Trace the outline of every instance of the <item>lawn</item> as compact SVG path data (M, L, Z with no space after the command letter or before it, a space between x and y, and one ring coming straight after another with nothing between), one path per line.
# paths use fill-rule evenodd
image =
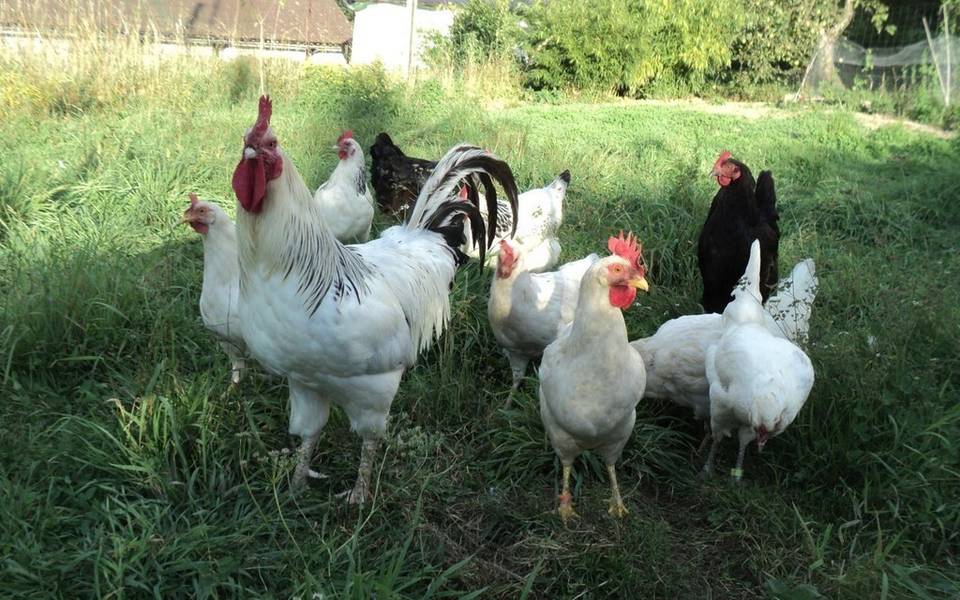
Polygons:
M727 148L753 168L774 171L781 215L781 274L807 255L816 260L821 287L813 312L809 350L818 380L796 423L759 455L750 449L743 483L698 480L700 429L688 413L664 403L643 403L619 471L630 515L621 522L607 516L605 470L594 455L577 461L575 494L580 520L565 527L553 511L560 471L539 420L535 373L529 376L511 409L504 409L511 374L485 321L490 274L474 263L461 270L453 290L453 319L447 332L405 377L394 405L388 439L375 471L376 499L359 509L333 497L353 484L360 445L342 413L334 412L313 462L330 475L295 497L288 490L296 441L287 435L286 384L255 369L239 388L227 395L229 363L198 317L203 246L191 229L176 224L192 190L235 211L230 179L245 131L255 119L259 83L240 67L210 67L157 78L148 90L126 93L120 82L95 89L74 81L46 86L3 62L0 210L0 579L5 597L144 596L355 598L498 597L576 598L956 598L960 593L960 205L960 143L893 126L867 130L849 113L801 107L752 115L635 103L495 106L432 80L401 86L376 71L341 72L316 69L264 79L274 99L273 129L311 188L321 184L337 160L329 146L348 127L365 146L383 129L413 156L435 157L464 139L491 149L509 162L522 189L543 185L567 167L573 174L561 237L564 261L604 250L607 237L623 228L639 233L653 287L626 314L631 339L647 335L668 318L700 311L695 242L717 184L705 176L718 152ZM722 446L720 473L734 460L735 442ZM375 231L392 224L378 216Z

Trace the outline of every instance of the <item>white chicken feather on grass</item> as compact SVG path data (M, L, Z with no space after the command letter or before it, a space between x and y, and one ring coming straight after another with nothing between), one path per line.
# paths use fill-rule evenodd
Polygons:
M338 241L345 243L352 242L366 242L369 238L371 224L375 210L373 199L368 187L363 152L359 143L354 140L351 131L342 133L333 149L338 152L339 162L327 181L317 188L314 198L320 209L324 221Z
M215 203L200 200L195 193L189 193L190 205L183 214L181 222L189 224L202 238L204 250L203 278L199 306L203 324L218 337L220 345L231 361L231 386L239 383L245 370L246 345L242 336L239 309L239 272L235 226L233 222L223 209Z
M760 244L755 240L751 247L750 259L741 286L734 290L734 299L725 309L723 315L723 331L719 341L708 349L705 364L709 384L711 431L714 440L703 471L704 477L712 474L715 456L722 439L736 432L739 440L739 449L736 466L731 473L736 480L741 479L744 456L749 443L756 440L761 452L768 439L782 433L793 421L806 401L814 383L814 371L810 360L800 348L785 338L769 331L760 294Z
M588 268L600 258L595 254L561 266L557 271L533 273L526 268L527 255L509 240L501 240L496 269L492 280L488 305L488 318L495 337L507 356L512 372L512 392L519 387L529 362L542 354L547 345L554 341L562 328L573 320L580 288L580 281Z
M492 245L488 248L486 266L495 266L496 255L499 251L499 241L508 238L520 249L529 255L525 266L529 272L538 272L552 270L559 260L560 246L557 233L562 222L565 195L571 179L569 171L565 170L546 186L526 191L519 196L517 220L513 220L509 212L509 204L498 201L497 210L500 215L497 231ZM480 257L477 247L464 248L465 253L474 258ZM470 236L470 227L468 222L466 229L468 240ZM515 221L516 230L511 237L510 232Z
M706 356L708 348L718 342L723 332L723 317L715 312L701 315L686 315L667 321L651 336L633 341L632 345L644 358L647 376L645 398L670 400L679 405L693 409L695 418L704 420L708 426L710 413L709 384L706 373ZM799 344L805 343L808 337L809 321L818 286L814 261L808 258L798 263L787 278L782 279L764 306L764 321L768 330L773 334Z
M563 466L563 486L557 510L564 522L575 515L569 484L573 461L585 450L597 450L604 461L611 480L612 496L609 513L620 518L627 513L616 477L615 465L632 431L636 416L636 406L642 397L645 377L642 357L630 346L622 311L632 305L637 289L647 290L639 247L632 236L625 239L610 239L609 246L614 255L595 261L582 277L574 319L545 350L541 364L539 393L541 418L552 445Z
M374 457L386 428L390 407L405 369L413 365L418 353L442 333L450 317L450 288L458 266L467 259L458 249L463 242L463 219L471 219L474 231L487 242L496 222L495 210L487 227L475 203L459 200L455 194L459 181L472 176L502 185L511 206L516 207L517 189L507 163L475 146L457 146L447 153L427 181L406 223L389 228L380 238L364 244L343 246L333 235L291 160L283 153L269 124L273 104L264 96L256 125L246 134L244 153L232 180L239 204L237 226L240 270L240 302L243 334L251 353L262 365L288 379L290 390L290 433L303 438L293 483L300 486L308 475L317 475L309 468L313 452L333 404L343 409L363 441L357 480L347 499L360 503L370 498L370 479ZM486 201L495 202L487 188Z

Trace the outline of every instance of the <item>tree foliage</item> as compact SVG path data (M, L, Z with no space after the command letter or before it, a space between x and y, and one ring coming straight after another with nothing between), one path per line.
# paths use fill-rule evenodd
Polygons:
M740 0L744 16L743 25L734 43L731 75L755 82L770 82L790 80L799 76L810 61L825 33L842 19L845 1L823 0ZM883 27L888 15L887 5L878 0L853 0L855 10L865 10L870 14L872 25L879 30Z
M454 56L461 60L469 56L487 59L509 56L517 44L520 33L517 14L511 10L509 0L470 0L457 12L450 30L449 39Z
M526 49L529 62L529 83L536 88L571 87L636 94L658 79L700 79L725 67L730 61L730 42L740 26L735 0L717 0L710 2L695 0L597 0L589 3L576 0L552 0L536 4L529 10Z

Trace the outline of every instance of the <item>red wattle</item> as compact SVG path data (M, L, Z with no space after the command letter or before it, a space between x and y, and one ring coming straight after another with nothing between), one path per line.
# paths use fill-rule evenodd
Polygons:
M210 228L208 224L197 221L188 222L192 228L198 233L202 234L206 234Z
M263 160L259 158L253 159L242 158L238 164L233 175L232 186L239 202L246 211L257 215L262 209L262 203L265 196L266 177Z
M728 176L722 175L718 175L717 178L718 182L720 186L725 187L729 185L732 181L732 178Z
M611 286L609 290L609 299L611 304L616 307L622 309L626 309L631 306L636 296L636 289L628 286Z

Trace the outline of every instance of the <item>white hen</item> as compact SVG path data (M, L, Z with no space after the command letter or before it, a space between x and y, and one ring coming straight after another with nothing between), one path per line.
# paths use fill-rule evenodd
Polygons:
M531 272L539 272L553 269L558 262L561 249L557 236L557 232L562 222L564 197L570 181L570 171L564 170L554 181L543 187L526 191L519 196L517 224L516 231L511 238L515 246L526 254L525 269ZM499 248L499 241L508 238L513 223L507 203L497 202L498 220L497 234L488 253L487 266L494 266ZM472 247L463 249L470 256L476 258L479 250ZM470 239L469 222L466 227L467 239Z
M612 495L609 513L620 518L626 514L616 477L615 466L633 429L637 405L643 395L644 367L642 358L629 344L622 311L632 305L637 289L647 290L639 247L632 235L626 239L610 238L609 246L614 255L595 261L582 277L574 319L546 349L541 363L539 393L541 417L552 445L563 466L563 488L559 500L558 512L564 521L575 516L569 482L573 461L585 450L598 450L605 464L611 481Z
M716 313L683 316L667 321L651 336L634 341L632 345L644 358L647 376L645 398L666 399L693 410L695 418L706 420L710 414L709 385L706 374L705 359L708 348L718 342L723 332L723 316ZM808 258L796 265L790 276L782 280L764 306L764 317L767 328L771 333L797 343L806 342L812 306L818 287L814 261Z
M562 266L556 272L532 273L526 267L526 255L509 240L501 240L496 269L491 286L488 304L488 316L493 333L508 358L512 373L512 392L519 387L529 362L542 354L547 345L553 342L561 330L573 320L578 300L581 279L588 268L600 258L595 254Z
M338 137L337 144L332 148L338 152L339 163L327 181L317 189L314 198L321 211L325 222L338 241L345 242L364 242L368 240L374 211L373 200L367 185L364 155L361 146L353 139L351 130Z
M759 286L760 276L760 244L755 240L751 247L750 259L741 286L734 290L734 299L725 309L723 315L723 332L719 341L706 352L706 371L709 384L711 427L713 443L703 472L705 476L711 476L716 452L722 439L736 431L739 439L739 449L736 467L730 474L738 481L742 476L742 466L746 448L755 439L761 452L769 438L780 434L792 423L807 399L814 382L814 371L810 360L800 348L783 337L771 333L765 321Z
M188 223L202 237L204 249L204 264L201 294L199 304L202 320L206 328L217 335L221 346L232 362L231 385L239 383L245 369L246 345L242 337L238 307L239 279L235 224L219 205L200 200L195 193L189 193L190 205L183 214L181 222Z

